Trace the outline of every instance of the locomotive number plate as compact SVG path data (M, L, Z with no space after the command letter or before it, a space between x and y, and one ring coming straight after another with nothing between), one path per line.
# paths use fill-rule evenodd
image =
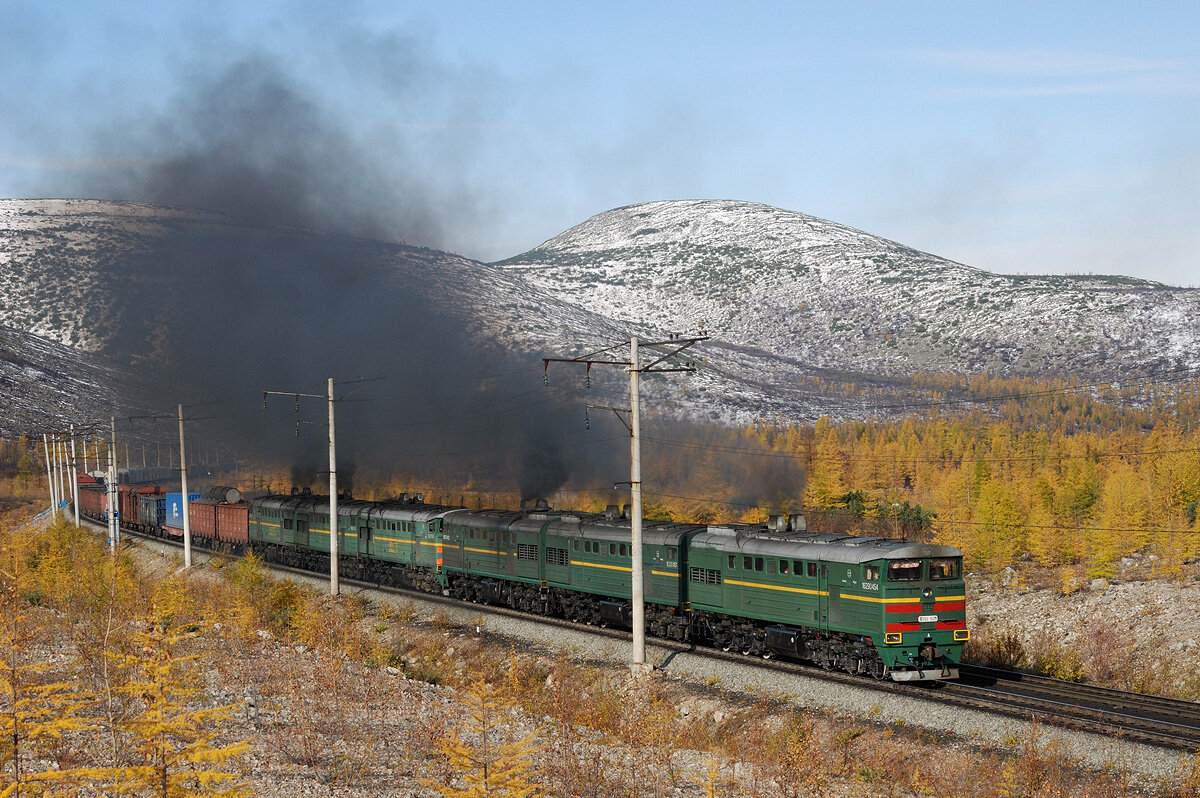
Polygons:
M918 621L921 623L930 623L938 621L938 617L935 613L935 615L923 615L919 616Z

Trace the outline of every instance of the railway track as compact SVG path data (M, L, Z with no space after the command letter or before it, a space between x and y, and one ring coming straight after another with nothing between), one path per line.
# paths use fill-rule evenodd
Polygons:
M960 666L960 677L957 682L944 684L939 692L968 701L982 701L1012 716L1035 718L1078 730L1120 736L1124 739L1180 750L1200 751L1200 703L1058 680L1038 675L970 665Z
M653 638L653 646L671 652L685 652L748 667L828 680L856 688L894 694L1048 724L1052 726L1180 751L1200 751L1200 704L1193 702L1057 680L1038 675L962 664L958 681L939 681L918 685L866 678L794 662L762 659L692 644ZM614 640L631 641L630 632L598 626L587 626L564 620L486 604L469 604L481 613L578 631ZM341 583L386 594L411 597L429 603L462 608L465 602L438 595L344 578ZM125 530L127 534L182 549L182 543ZM313 577L313 573L268 562L273 571ZM89 519L83 519L97 528L103 528Z

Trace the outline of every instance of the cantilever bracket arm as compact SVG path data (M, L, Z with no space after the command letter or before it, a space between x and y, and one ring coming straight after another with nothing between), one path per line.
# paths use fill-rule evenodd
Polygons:
M673 345L674 349L642 367L639 371L647 373L696 372L695 364L690 362L683 367L656 369L654 367L691 347L698 342L708 340L708 336L702 336L688 339L672 339L667 341L653 342L644 344L644 347Z

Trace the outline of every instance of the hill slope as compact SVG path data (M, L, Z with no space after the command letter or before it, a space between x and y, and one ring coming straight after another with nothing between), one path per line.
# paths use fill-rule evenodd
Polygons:
M918 369L1038 375L1074 373L1116 377L1200 364L1200 292L1121 277L1013 276L988 273L812 216L746 202L696 200L647 203L604 212L523 254L497 264L550 293L596 313L637 326L683 329L702 327L729 344L756 347L810 366L849 372L902 375Z

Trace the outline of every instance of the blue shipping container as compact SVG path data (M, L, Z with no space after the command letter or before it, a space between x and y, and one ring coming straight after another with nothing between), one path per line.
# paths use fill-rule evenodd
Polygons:
M165 514L164 525L170 527L178 529L182 529L183 525L183 507L182 492L174 492L165 494ZM200 499L200 493L189 492L189 501L194 501Z

